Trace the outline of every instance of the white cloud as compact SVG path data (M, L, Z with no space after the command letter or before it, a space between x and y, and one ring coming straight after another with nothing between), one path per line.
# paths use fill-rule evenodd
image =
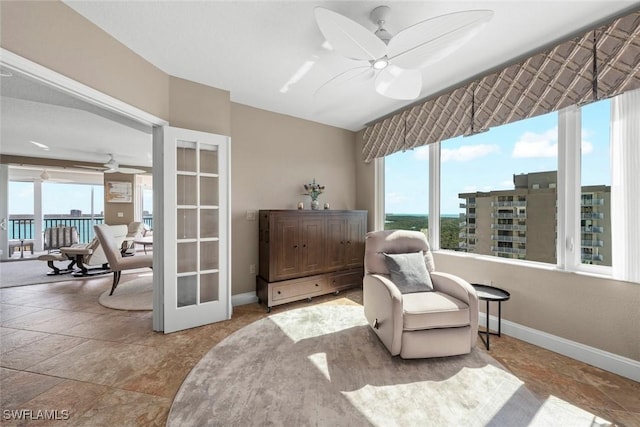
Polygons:
M557 127L541 133L531 132L525 132L516 142L512 153L512 157L517 158L538 158L542 157L546 158L551 157L557 157L557 133L558 135Z
M486 156L492 153L499 153L500 151L499 146L494 144L479 144L475 145L468 145L462 146L456 149L441 149L441 162L445 162L450 160L462 162L467 162L482 157Z
M395 204L399 204L404 203L410 200L408 196L407 195L393 192L392 192L385 194L385 201L386 203Z
M558 147L558 127L554 128L541 133L531 132L525 132L516 142L512 154L512 158L544 158L557 157ZM582 155L590 154L593 150L593 145L590 141L583 139L581 145ZM588 137L591 133L588 131L583 131L583 137Z
M428 160L429 156L429 151L428 146L425 145L418 148L414 150L414 155L415 159L420 160Z
M586 140L582 140L582 146L581 144L582 154L585 155L590 154L593 150L593 144L590 142Z

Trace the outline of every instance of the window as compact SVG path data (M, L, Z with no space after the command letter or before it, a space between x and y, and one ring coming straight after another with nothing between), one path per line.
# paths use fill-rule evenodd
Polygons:
M28 182L10 181L8 187L8 208L9 220L7 225L8 229L8 240L21 239L34 239L34 230L32 222L34 211L34 187L33 182Z
M428 147L421 147L414 150L396 153L385 158L385 180L385 190L384 194L385 208L384 229L405 229L422 231L426 234L428 230L428 198L429 184L428 175L429 171L428 164L429 155Z
M586 264L612 266L611 203L610 130L610 99L586 105L581 108L581 178L580 219L581 263Z
M638 154L637 124L640 119L640 89L613 98L501 126L467 138L458 137L399 155L389 156L390 162L384 173L391 174L405 170L402 162L420 150L430 151L429 170L430 214L442 221L429 224L435 235L429 237L433 249L446 249L512 259L550 263L568 271L583 271L609 275L617 279L640 282L640 272L636 255L640 250L640 239L636 238L638 226L634 212L638 211L637 184L640 180L640 170L635 160ZM452 240L448 222L457 222L457 235ZM429 194L414 187L411 194ZM392 192L387 185L386 194Z
M556 203L558 119L557 112L544 115L498 127L474 136L454 138L441 143L441 221L440 248L455 250L499 257L556 263Z

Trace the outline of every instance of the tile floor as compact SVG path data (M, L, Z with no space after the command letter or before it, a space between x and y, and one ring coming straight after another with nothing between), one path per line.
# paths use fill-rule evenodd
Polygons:
M266 316L265 310L257 304L235 307L233 320L167 335L152 332L151 312L130 312L107 309L97 303L98 296L110 287L111 277L103 277L93 279L0 289L0 425L24 425L13 421L5 421L5 410L19 409L68 411L69 421L33 421L33 425L76 425L89 426L164 425L174 396L190 370L210 348L233 332L254 321ZM555 396L621 426L640 426L640 383L635 382L509 337L492 338L491 354L524 382L529 389L542 399ZM362 292L352 289L340 295L315 298L313 303L361 304ZM301 307L309 303L301 302L275 308L274 312ZM123 274L122 282L136 277Z

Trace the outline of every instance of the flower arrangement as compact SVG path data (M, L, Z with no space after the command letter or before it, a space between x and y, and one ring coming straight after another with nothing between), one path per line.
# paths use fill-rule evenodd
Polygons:
M317 201L319 195L323 193L325 189L325 186L322 186L316 183L315 178L314 178L312 183L306 184L304 184L304 188L306 192L302 194L310 196L312 201Z

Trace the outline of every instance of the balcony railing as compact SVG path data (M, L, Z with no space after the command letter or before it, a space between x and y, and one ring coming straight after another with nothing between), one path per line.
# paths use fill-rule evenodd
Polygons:
M587 233L603 233L604 231L604 227L598 226L584 226L586 227L581 227L581 231Z
M601 199L581 199L581 206L599 206L604 205L604 199L600 198Z
M494 202L496 201L492 202L491 201L491 206L494 207L524 207L528 204L526 201L502 201Z
M604 244L603 240L581 240L581 246L584 247L602 247L605 245Z
M492 218L513 219L525 219L527 218L526 214L520 213L492 213L491 216Z
M94 237L93 225L104 223L104 217L92 217L48 217L43 220L43 231L49 227L63 226L67 227L71 226L75 226L78 231L80 243L89 243ZM35 227L34 218L9 218L8 223L8 236L9 240L33 240ZM153 217L144 217L143 221L149 228L153 228Z
M589 213L582 213L581 215L581 219L604 219L604 213L598 212L591 212Z
M492 235L490 239L496 241L509 242L526 243L527 239L526 237L514 236L513 236Z
M518 254L525 255L526 253L526 249L513 248L505 247L500 247L492 246L491 249L494 252L499 253L503 253Z
M587 254L583 253L582 255L581 253L581 260L584 261L598 261L602 262L604 259L603 260L603 255L597 254Z
M528 226L524 225L502 224L491 224L491 228L497 230L507 230L522 231L526 231Z

